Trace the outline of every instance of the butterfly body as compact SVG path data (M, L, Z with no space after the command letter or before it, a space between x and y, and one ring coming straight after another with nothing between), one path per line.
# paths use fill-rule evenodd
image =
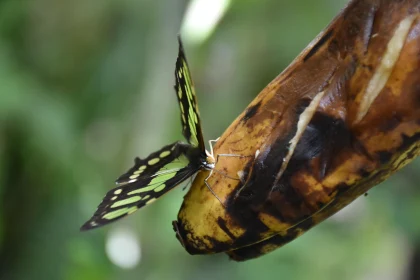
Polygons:
M199 149L190 145L186 148L185 156L190 160L191 164L195 163L195 165L199 165L199 169L209 170L213 170L215 166L215 162L214 157L212 154L210 154L206 149L204 153Z

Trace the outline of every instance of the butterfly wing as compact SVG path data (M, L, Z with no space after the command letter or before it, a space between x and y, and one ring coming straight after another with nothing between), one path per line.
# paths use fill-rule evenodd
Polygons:
M116 180L116 185L121 185L129 183L133 183L143 178L148 178L160 171L168 164L177 162L182 161L181 165L188 166L188 161L183 154L185 154L188 148L188 145L177 142L174 143L170 144L151 154L145 159L135 158L135 162L134 166Z
M109 191L90 220L85 223L81 229L86 230L96 228L114 221L134 212L145 205L149 204L194 174L200 169L200 152L204 155L205 149L201 128L194 86L191 77L182 44L181 40L179 37L179 53L176 63L175 78L176 82L175 87L181 112L181 119L183 127L183 133L189 144L184 144L177 142L170 145L166 146L144 159L136 158L134 166L116 180L117 187ZM187 151L196 150L193 154L189 153L187 159Z
M191 176L198 171L197 165L191 164L185 155L189 145L182 144L177 142L176 143L166 146L142 160L136 157L134 166L117 180L117 187L108 192L90 220L85 223L80 230L87 230L99 227L119 219L134 212L144 206L151 203L164 194Z
M181 119L183 127L183 135L192 146L199 147L204 153L205 147L201 127L199 114L195 91L188 65L180 37L178 37L179 45L179 51L177 61L176 60L175 79L176 83L175 88L181 112Z

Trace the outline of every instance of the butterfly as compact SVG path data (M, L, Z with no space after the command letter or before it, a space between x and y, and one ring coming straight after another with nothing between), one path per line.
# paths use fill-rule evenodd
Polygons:
M167 145L143 159L135 158L134 166L116 180L116 187L110 190L106 195L91 218L82 226L80 230L90 230L107 224L122 218L134 212L144 206L153 202L161 196L192 176L200 170L213 170L215 163L212 148L209 152L205 149L195 91L180 36L178 37L179 49L175 71L175 89L181 113L182 132L188 143L178 142Z

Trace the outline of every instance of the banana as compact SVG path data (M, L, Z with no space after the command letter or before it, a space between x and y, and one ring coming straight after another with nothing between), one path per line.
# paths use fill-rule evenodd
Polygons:
M282 73L266 86L235 121L227 128L214 147L216 162L211 174L206 170L200 171L184 199L177 221L173 222L177 237L190 254L208 254L226 252L233 260L242 261L258 257L272 251L293 240L344 207L411 161L419 154L420 136L420 2L416 0L353 0L309 45Z

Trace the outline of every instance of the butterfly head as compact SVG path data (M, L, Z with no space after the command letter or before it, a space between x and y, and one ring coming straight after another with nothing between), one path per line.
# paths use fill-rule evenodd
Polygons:
M206 158L204 162L203 163L203 168L207 170L211 170L214 169L216 161L215 160L213 153L211 153L206 150L205 152L206 154Z

